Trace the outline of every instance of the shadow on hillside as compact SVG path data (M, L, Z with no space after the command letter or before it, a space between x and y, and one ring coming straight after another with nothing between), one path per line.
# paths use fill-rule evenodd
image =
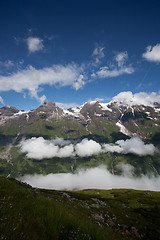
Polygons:
M14 135L10 135L0 134L0 146L5 146L10 143L12 143L13 140L15 136Z
M45 128L48 130L55 130L55 128L51 127L53 126L45 125Z
M127 114L126 112L120 120L123 122L125 122L131 119L142 119L140 118L144 119L149 120L147 117L149 116L145 113L143 112L134 112L134 116L132 112L127 112Z
M112 135L111 136L113 140L113 142L115 142L119 140L123 140L130 139L130 137L120 132L114 132L110 134Z
M160 132L155 133L152 137L151 140L151 142L155 145L160 145Z

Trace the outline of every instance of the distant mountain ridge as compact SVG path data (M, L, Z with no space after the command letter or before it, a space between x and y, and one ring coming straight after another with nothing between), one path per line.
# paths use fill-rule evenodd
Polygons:
M0 108L0 125L4 126L14 120L22 122L22 118L24 125L31 121L38 119L36 118L43 119L46 121L59 120L69 119L75 121L79 121L85 128L93 123L99 121L103 121L110 122L114 124L117 129L118 126L119 131L127 135L136 135L142 137L146 137L142 131L141 133L140 125L150 128L155 128L160 127L160 103L154 103L154 106L150 106L126 104L124 101L118 102L114 100L108 103L103 103L96 101L90 101L78 107L69 108L67 111L59 107L53 102L43 102L45 103L37 108L37 109L29 111L21 111L14 107L4 107ZM26 123L23 121L26 120Z

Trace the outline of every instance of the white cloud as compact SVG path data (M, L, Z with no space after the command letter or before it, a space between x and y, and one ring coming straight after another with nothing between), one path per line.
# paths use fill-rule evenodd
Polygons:
M101 60L105 57L104 52L104 47L100 46L97 46L94 50L92 54L93 61L94 59L93 65L95 65L95 66L101 63Z
M127 61L128 57L128 53L126 52L122 52L118 53L115 57L116 62L117 60L118 66L119 67L123 66L126 61Z
M146 48L146 52L144 53L143 53L142 57L149 61L154 62L160 62L160 44L156 44L156 45L152 47L153 46L149 46Z
M118 141L114 144L105 144L103 145L104 149L104 152L115 152L124 154L131 153L136 155L141 156L153 155L156 150L156 149L153 144L147 144L145 145L143 141L140 139L136 137L131 137L133 138L125 140L120 140Z
M0 75L0 91L8 91L13 90L19 93L25 91L23 90L28 90L32 96L39 100L41 102L45 100L47 98L43 95L40 99L37 94L40 85L44 85L46 84L52 86L52 85L56 85L62 87L67 86L71 86L77 90L81 88L85 83L84 76L80 73L84 70L83 69L75 64L70 64L66 66L60 65L53 65L52 67L48 67L40 69L37 69L31 66L27 69L18 71L19 72L15 73L5 76Z
M125 74L132 74L134 71L133 67L129 66L128 67L126 66L122 66L124 67L111 69L109 67L105 66L106 67L101 67L99 71L97 71L96 75L101 78L108 78L115 77Z
M42 137L37 138L33 137L33 138L25 140L22 140L20 144L21 150L21 152L26 153L28 153L25 155L29 158L38 159L40 160L44 158L50 158L57 157L61 158L66 157L71 157L75 155L77 155L81 157L86 157L91 156L95 154L97 154L101 152L101 145L96 142L92 140L84 139L79 143L74 142L73 144L68 140L63 140L58 138L56 139L50 140L46 140Z
M44 48L43 41L43 40L37 37L28 37L26 40L27 45L29 52L29 53L33 53L41 50Z
M66 157L71 157L76 155L82 157L88 157L90 156L108 152L115 152L123 154L131 153L140 156L153 155L156 150L156 148L151 144L144 144L143 141L138 138L134 137L126 141L122 140L117 141L115 144L103 144L101 145L95 141L86 139L84 139L80 142L79 143L68 140L64 140L60 139L59 138L50 140L46 140L42 137L37 138L33 137L33 138L25 140L22 140L20 144L20 148L21 152L25 153L28 158L38 159L40 160L44 158L50 158L57 157L61 158Z
M130 65L126 65L126 62L128 58L128 53L126 52L119 52L115 57L116 63L117 64L113 63L108 66L104 66L99 69L100 70L95 73L93 73L92 72L91 77L95 77L98 76L100 78L107 78L116 77L125 74L130 74L134 73L134 68Z
M4 102L2 97L0 95L0 101L3 106L4 104Z
M28 153L25 155L29 158L37 159L40 160L46 158L50 158L57 157L61 158L66 157L72 157L74 154L74 150L73 146L69 140L65 140L58 138L51 140L46 140L42 137L37 138L33 137L33 138L25 140L22 140L20 144L21 150L21 152Z
M84 79L84 77L81 73L77 80L73 82L73 88L75 88L77 90L81 88L82 88L82 87L85 83L83 79Z
M38 100L40 104L43 104L46 99L47 99L45 95L42 95L40 98L38 95L38 90L34 89L32 90L30 90L30 96L36 99L37 99L37 102Z
M63 109L67 109L80 106L79 104L73 103L64 103L56 102L56 105Z
M0 62L0 66L7 68L13 67L14 66L14 62L11 60L7 60L3 62L1 60Z
M77 155L81 157L87 157L93 155L99 154L101 151L101 145L98 143L92 140L84 139L80 142L81 143L76 144L75 149Z
M98 97L93 100L96 101L100 102L104 101L104 98L98 98Z
M71 144L67 146L63 146L65 147L59 149L59 151L57 155L59 158L67 157L71 157L74 156L74 149L72 144Z
M133 93L129 91L127 92L122 92L117 95L118 96L113 97L113 101L114 101L120 104L132 106L135 105L141 105L154 107L154 103L160 103L160 95L154 92L150 93L148 93L142 92L133 94Z
M32 138L27 140L23 140L20 145L21 145L21 151L23 152L27 152L26 156L29 158L39 159L40 160L44 158L50 158L56 156L58 152L59 148L59 147L55 145L50 141L46 141L48 140L43 139L43 137L38 137L40 138Z
M154 177L150 178L147 176L142 175L140 178L134 178L132 174L130 166L120 166L125 169L122 176L113 175L103 166L87 169L86 170L82 169L78 170L76 174L69 173L65 173L49 174L45 176L36 174L34 175L27 175L18 179L24 182L26 182L34 187L50 189L65 190L70 190L93 189L110 189L125 188L141 190L147 190L160 191L160 177Z

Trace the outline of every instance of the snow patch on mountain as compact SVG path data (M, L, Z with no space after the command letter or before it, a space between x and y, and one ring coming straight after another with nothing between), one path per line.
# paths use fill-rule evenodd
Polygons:
M14 116L19 116L23 114L27 114L31 111L24 111L20 110L19 112L14 114Z
M112 112L112 109L107 106L111 103L99 103L99 104L101 107L101 109L107 111L105 110Z
M128 136L131 136L131 134L126 128L124 125L122 125L121 121L119 121L115 124L120 128L120 132Z

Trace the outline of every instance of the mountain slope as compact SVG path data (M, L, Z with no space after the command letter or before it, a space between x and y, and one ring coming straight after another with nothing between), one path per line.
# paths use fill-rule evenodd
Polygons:
M95 101L90 101L79 107L66 110L61 109L52 102L45 103L36 109L31 111L24 112L12 107L6 107L0 108L0 175L16 177L28 173L42 173L44 174L60 172L74 172L77 168L86 166L90 167L94 167L102 164L106 165L110 172L117 173L116 165L121 162L130 164L135 167L136 174L142 174L150 173L155 175L160 174L160 156L158 151L152 156L138 156L130 153L126 154L110 153L102 153L98 155L89 156L85 158L76 156L61 158L54 157L51 159L44 158L41 162L34 159L27 158L25 154L21 152L19 144L23 138L42 137L45 139L54 139L58 137L64 139L73 140L78 142L85 138L90 139L102 144L109 143L114 143L118 140L125 140L135 136L141 138L146 144L153 143L157 148L160 148L160 105L157 103L147 104L127 99L127 101L114 100L108 103L102 103Z
M160 193L158 192L127 190L112 190L108 191L100 190L88 190L77 192L53 191L38 189L32 189L29 185L23 184L13 179L7 179L0 177L0 235L1 239L13 240L20 239L44 239L48 240L53 239L107 239L159 239L160 233L159 225L160 203Z

